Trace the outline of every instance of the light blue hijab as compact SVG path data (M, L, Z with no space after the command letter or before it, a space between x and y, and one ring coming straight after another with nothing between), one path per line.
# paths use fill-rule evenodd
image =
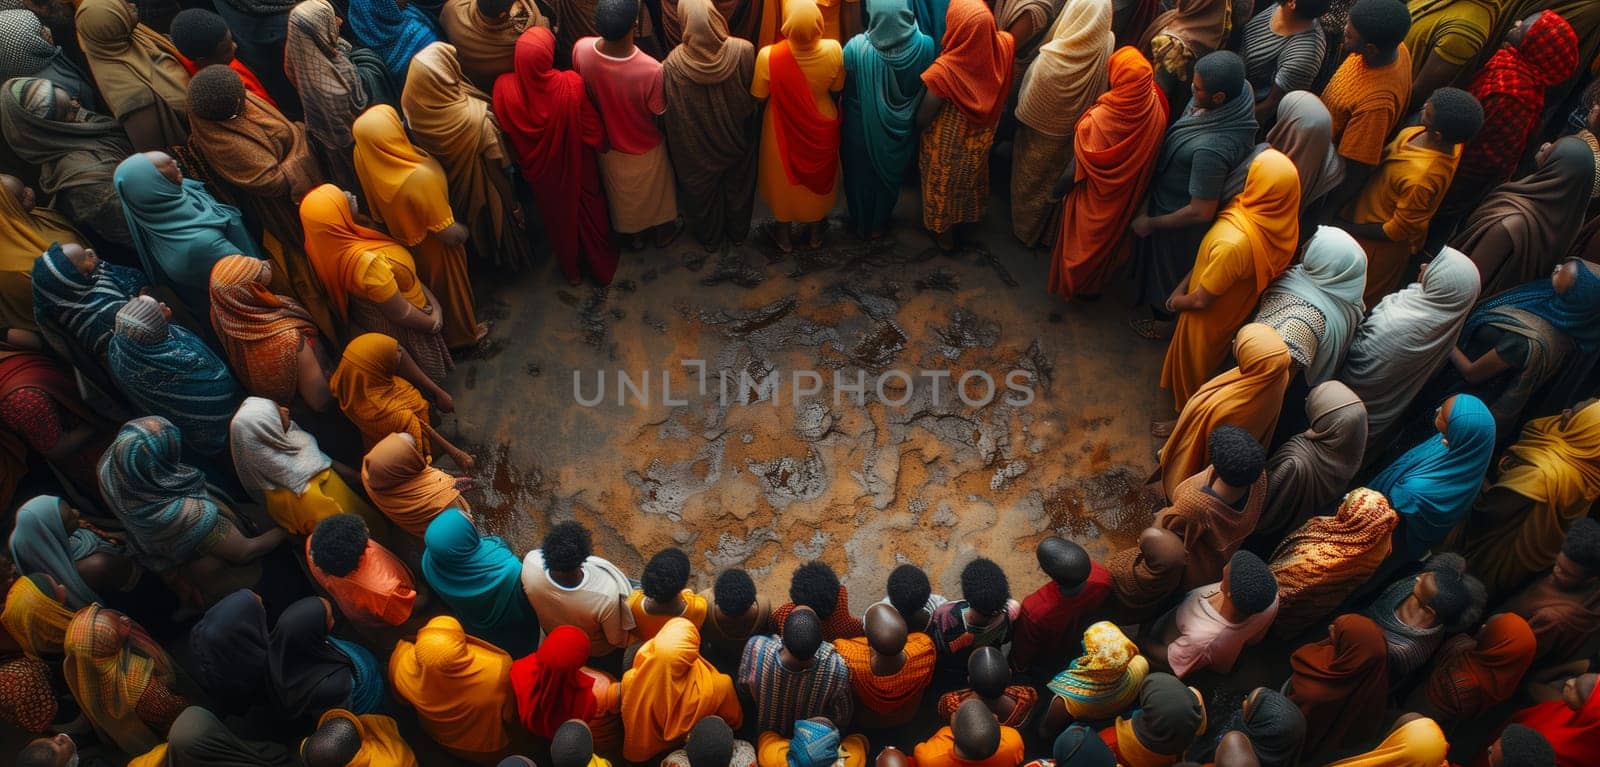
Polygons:
M74 563L99 551L116 551L115 547L89 530L81 528L69 534L65 529L61 513L62 498L51 495L40 495L24 503L16 513L15 526L9 541L10 553L20 575L47 574L66 588L68 608L77 609L100 600L99 596L80 576Z
M823 721L812 719L796 721L793 736L790 742L787 757L787 767L829 767L839 760L841 739L837 729Z
M861 106L861 114L867 154L878 177L886 186L897 187L916 146L912 132L915 115L926 88L919 75L934 61L935 40L918 28L917 17L905 0L867 0L868 29L847 42L843 54L846 69L850 72Z
M1343 229L1320 225L1307 246L1301 261L1286 272L1264 292L1283 291L1294 295L1317 308L1324 317L1325 327L1314 358L1305 372L1307 383L1314 386L1331 379L1341 366L1353 333L1364 317L1363 296L1367 266L1366 256L1359 243Z
M1454 395L1445 433L1435 435L1405 453L1370 482L1368 487L1383 494L1401 516L1401 525L1396 529L1392 559L1410 562L1444 540L1474 504L1493 452L1495 440L1495 420L1486 405L1474 395Z

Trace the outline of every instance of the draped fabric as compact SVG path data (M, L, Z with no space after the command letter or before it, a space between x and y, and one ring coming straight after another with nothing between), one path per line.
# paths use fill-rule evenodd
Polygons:
M673 618L651 639L644 642L635 655L632 668L622 677L621 711L624 731L623 756L631 762L640 762L683 741L696 723L709 716L721 716L732 728L742 724L742 711L731 677L719 672L699 654L700 639L698 627L685 618Z
M108 362L124 393L136 405L171 422L194 452L209 456L221 453L226 447L228 425L244 394L226 366L193 332L169 322L157 300L140 295L126 303L116 316L116 328L107 352Z
M15 78L43 78L68 91L84 109L94 111L99 109L97 94L90 78L59 45L45 41L42 35L43 25L38 16L29 10L15 8L0 11L0 83Z
M728 23L718 7L709 0L677 3L676 13L681 21L680 44L669 53L663 65L673 69L689 81L699 85L715 85L743 73L742 79L748 80L753 67L754 47L750 40L730 35Z
M1199 47L1196 58L1213 51L1222 49L1229 38L1236 20L1234 6L1241 0L1176 0L1170 9L1156 17L1137 39L1137 46L1149 53L1152 38L1160 34L1178 38L1190 45ZM1243 16L1247 18L1251 6L1247 5Z
M95 497L93 463L109 440L109 424L81 400L71 369L43 351L31 351L0 344L0 402L7 402L12 411L7 417L20 416L22 424L0 429L0 506L10 507L15 490L26 473L29 452L48 443L35 440L59 440L63 430L80 426L89 429L89 439L71 454L46 460L75 498L98 507L100 499Z
M582 671L589 656L589 638L580 628L563 625L555 628L541 642L538 650L515 661L510 671L520 722L530 733L543 738L550 738L561 724L571 719L590 720L599 708L593 690L595 679Z
M1237 731L1247 736L1260 767L1295 767L1299 764L1307 728L1305 717L1293 702L1276 690L1262 688L1247 699L1248 712L1241 707L1222 727L1217 737L1218 742L1229 732ZM1215 760L1214 746L1207 742L1205 748L1191 749L1187 755L1192 758L1210 753Z
M76 230L68 219L46 208L34 207L25 211L24 202L4 189L5 193L0 195L0 326L35 332L39 330L34 314L32 271L35 259L42 255L53 242L87 242ZM34 203L30 195L28 205Z
M1600 326L1595 321L1600 312L1600 264L1567 257L1563 263L1575 264L1576 280L1566 292L1557 293L1550 279L1540 278L1514 289L1486 299L1469 316L1461 333L1463 339L1471 338L1478 329L1492 322L1493 314L1510 310L1521 310L1537 316L1574 341L1582 351L1593 352L1600 348Z
M758 51L751 87L752 97L770 100L763 117L757 184L758 190L778 221L808 223L822 220L834 206L836 191L833 178L822 179L829 168L837 169L839 140L837 107L831 94L843 88L845 80L840 44L823 38L824 24L821 12L808 0L793 0L784 8L782 29L785 39ZM801 176L811 177L809 186L799 180ZM792 76L798 71L801 76L798 81ZM794 156L803 150L808 156Z
M833 192L838 162L839 118L825 116L817 108L809 83L794 54L790 40L783 40L769 48L772 108L778 150L784 159L785 174L790 184L804 187L816 195L827 195Z
M1139 544L1121 551L1107 560L1106 567L1112 578L1117 620L1126 624L1138 623L1156 617L1156 611L1180 586L1185 567L1185 553L1181 539L1170 531L1158 529L1154 536L1165 539L1163 545L1151 546L1148 552L1142 537Z
M1595 156L1588 144L1574 136L1557 140L1536 170L1523 178L1500 185L1475 210L1449 244L1470 257L1481 275L1481 295L1493 296L1547 275L1571 249L1582 227L1589 200L1571 192L1596 172Z
M1289 439L1270 455L1266 467L1268 482L1267 500L1255 533L1264 539L1275 540L1307 518L1325 509L1343 494L1360 466L1367 433L1366 407L1349 387L1338 381L1328 381L1313 388L1305 398L1305 407L1309 428Z
M350 57L351 45L339 36L339 16L329 0L305 0L296 4L289 14L284 53L283 69L301 97L308 133L331 152L346 153L353 143L350 127L370 100L356 67Z
M364 277L374 260L386 257L387 253L406 250L384 233L356 224L346 193L329 183L312 190L301 202L300 210L308 256L329 297L329 301L342 320L349 320L351 300L364 298L363 284Z
M972 122L982 126L994 125L998 120L1010 91L1015 43L1010 34L997 29L994 16L980 0L950 0L938 56L921 75L929 91L953 105Z
M197 679L210 698L226 713L242 714L256 704L267 690L269 632L266 613L260 596L247 588L228 595L210 607L190 631L190 647L195 657Z
M496 79L493 96L496 115L516 154L517 165L531 188L552 252L569 282L579 280L581 256L601 284L610 284L619 256L612 242L607 206L599 181L596 151L605 138L598 114L578 73L554 69L555 39L551 31L533 26L517 40L513 71Z
M36 78L17 78L0 84L0 127L11 150L22 160L39 169L39 191L52 198L50 203L86 224L107 241L128 242L126 223L112 181L116 166L133 151L123 127L114 120L86 109L61 109L56 85Z
M1047 688L1063 700L1069 714L1076 720L1086 721L1109 718L1123 712L1135 703L1149 667L1148 661L1140 655L1137 646L1111 621L1100 621L1088 626L1083 635L1083 654L1070 662L1068 666L1048 681Z
M1457 636L1446 643L1437 654L1433 670L1424 685L1428 700L1442 713L1453 718L1465 720L1480 716L1514 695L1535 658L1537 643L1533 632L1524 618L1513 613L1500 613L1488 619L1475 637Z
M1267 141L1256 146L1256 154L1268 148L1278 149L1292 160L1297 169L1301 184L1300 208L1304 211L1344 181L1344 161L1332 140L1332 118L1327 108L1315 94L1307 91L1291 91L1280 100L1275 123L1267 135ZM1235 169L1226 182L1224 197L1231 198L1243 189L1248 163Z
M356 40L381 56L389 75L397 82L405 82L412 58L425 47L440 40L436 24L416 3L409 3L402 9L395 0L353 0L348 5L347 23Z
M1341 228L1320 225L1307 245L1300 262L1289 268L1264 292L1263 296L1279 291L1292 295L1316 308L1324 319L1324 328L1312 364L1304 371L1307 382L1314 386L1330 380L1339 369L1352 336L1364 315L1362 298L1365 285L1366 257L1359 243Z
M1264 473L1251 482L1241 508L1230 504L1208 489L1216 477L1215 467L1207 466L1181 482L1169 497L1170 505L1157 513L1152 526L1170 530L1182 538L1187 556L1182 588L1187 592L1219 581L1228 562L1254 528L1266 495L1266 478Z
M144 275L135 270L100 262L86 275L65 254L58 244L52 244L49 250L35 261L33 269L34 305L35 316L51 345L64 357L73 361L75 367L105 392L118 390L106 369L105 357L115 325L115 317L131 295L147 284Z
M447 508L429 523L424 536L425 547L421 560L421 570L426 581L460 619L467 631L515 654L526 654L539 644L531 628L538 621L520 586L521 561L500 537L480 536L470 519L458 508ZM587 639L583 640L583 657L587 658Z
M51 585L42 574L17 578L6 593L0 617L0 628L15 641L28 656L40 660L53 661L61 657L68 627L75 615L75 611L58 601L54 592L44 590Z
M455 477L430 465L418 442L407 434L395 433L382 438L367 453L363 459L361 470L362 483L374 505L397 526L406 532L419 538L424 537L432 521L440 514L451 507L470 510L457 487Z
M1180 756L1196 736L1205 723L1205 708L1199 695L1171 674L1156 672L1147 676L1139 694L1138 707L1131 715L1119 718L1116 726L1119 738L1125 730L1135 737L1138 745L1151 752L1162 755Z
M191 118L191 144L211 160L211 165L224 180L251 196L296 201L322 182L319 170L307 144L305 127L289 120L276 108L256 94L246 92L242 109L236 116L220 121L195 116Z
M1322 620L1355 590L1368 581L1391 552L1391 538L1399 519L1395 510L1382 494L1367 488L1358 488L1349 492L1333 516L1316 516L1308 519L1279 543L1270 559L1270 566L1278 582L1279 612L1272 629L1282 637L1291 637Z
M397 723L392 717L374 714L359 714L336 707L325 712L318 722L318 728L335 718L347 720L359 733L361 746L356 755L346 767L417 767L418 763L414 754L399 732Z
M1527 726L1539 732L1550 744L1555 753L1557 767L1585 767L1600 759L1600 695L1591 694L1581 709L1574 711L1563 699L1552 700L1523 709L1512 716L1512 722Z
M452 752L487 756L501 752L511 743L502 720L512 704L512 688L509 678L512 660L503 650L466 634L455 617L436 616L417 632L415 641L398 641L389 662L389 674L395 694L416 709L422 730Z
M76 609L91 603L104 601L80 576L75 565L76 561L104 549L114 549L110 544L90 530L82 527L67 532L61 513L62 499L51 495L39 495L25 502L16 510L13 530L9 539L9 550L12 562L22 575L46 573L67 590L67 607Z
M123 0L83 0L76 4L75 23L78 41L99 90L112 114L120 119L147 107L156 107L166 140L173 145L181 144L186 137L183 115L187 112L187 84L189 78L175 46L163 35L136 20Z
M1357 328L1338 378L1360 397L1368 410L1368 434L1366 456L1375 457L1389 441L1390 432L1422 387L1445 362L1478 295L1478 273L1470 260L1458 251L1446 247L1428 265L1418 282L1383 298Z
M344 351L343 358L330 379L330 387L342 410L360 430L368 449L392 433L406 433L413 437L425 456L432 456L423 428L428 422L428 405L417 388L398 374L400 346L393 338L375 333L368 333L353 339Z
M355 667L352 658L330 642L331 611L327 602L318 597L306 597L291 604L280 614L268 637L267 673L273 704L284 714L293 718L314 717L330 709L344 707L351 695L355 679Z
M295 299L272 293L266 279L270 271L267 262L236 255L223 258L212 269L210 291L211 323L225 354L246 390L288 406L298 394L299 370L298 354L302 346L317 339L318 333L308 312Z
M1190 397L1160 453L1159 475L1165 497L1172 498L1179 483L1197 473L1207 465L1207 438L1213 429L1222 425L1240 426L1264 443L1275 430L1289 376L1290 359L1287 347L1275 331L1265 325L1251 324L1240 329L1233 348L1238 367L1214 377Z
M169 731L165 764L171 767L292 767L297 763L280 744L266 741L247 741L235 734L210 711L199 706L189 706L176 716Z
M841 111L842 166L850 215L857 232L868 235L887 230L903 177L917 147L913 122L925 88L920 77L935 57L935 40L918 29L913 9L900 0L866 0L868 31L849 40L842 49L847 80Z
M1449 744L1438 724L1432 719L1424 717L1409 722L1394 729L1373 750L1332 763L1327 767L1431 767L1436 764L1444 764L1449 748Z
M140 565L157 572L168 571L205 554L210 545L231 528L207 488L201 471L181 462L180 429L165 418L150 416L133 420L124 425L100 461L99 472L102 492L128 533L127 546Z
M331 458L321 451L315 438L291 421L286 428L277 403L261 397L246 397L230 423L230 447L235 471L246 490L260 501L270 489L285 489L298 495L304 493L314 477L331 467Z
M1365 742L1378 734L1387 705L1388 687L1387 646L1383 630L1371 619L1355 614L1344 614L1330 624L1327 638L1300 647L1289 657L1292 674L1288 683L1288 696L1304 714L1307 726L1304 754L1316 754L1348 742Z
M523 0L514 0L501 16L492 18L484 15L475 0L447 0L440 9L439 20L445 38L454 46L463 72L477 88L487 91L492 88L497 77L513 70L515 43L525 30L534 26L550 27L550 21L543 17L537 4Z
M1394 536L1394 558L1401 562L1411 562L1441 542L1464 517L1476 499L1494 448L1495 426L1493 417L1481 400L1470 395L1457 395L1447 401L1450 411L1445 433L1432 436L1397 459L1370 481L1369 486L1389 499L1403 519Z
M1019 122L1047 136L1071 138L1079 117L1109 88L1109 60L1114 48L1114 37L1111 30L1113 3L1109 0L1069 0L1049 29L1046 41L1039 47L1037 56L1022 77L1015 113Z
M64 644L65 657L63 671L68 687L97 732L125 753L141 754L162 742L164 733L155 732L139 718L135 708L140 698L154 681L169 686L175 682L174 663L162 648L138 625L119 612L91 604L78 612L68 627Z

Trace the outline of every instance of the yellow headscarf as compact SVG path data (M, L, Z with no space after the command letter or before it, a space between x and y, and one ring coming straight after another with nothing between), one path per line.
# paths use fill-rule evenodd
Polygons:
M710 716L721 716L735 729L742 722L742 712L730 677L719 672L700 656L700 633L691 621L680 617L669 620L654 638L643 643L635 655L633 666L622 678L621 711L624 731L623 756L630 762L640 762L683 741L696 723Z
M392 236L403 244L410 246L418 245L430 233L440 231L454 223L445 173L437 160L411 142L397 112L385 103L369 109L356 119L352 132L354 139L354 163L374 219L385 225Z
M153 678L169 685L174 681L171 659L143 629L118 612L92 604L81 609L69 624L64 642L65 657L63 671L69 688L96 729L125 753L142 754L161 743L161 736L142 722L134 709Z
M335 718L346 719L360 734L361 748L346 767L418 767L416 757L399 733L396 721L391 717L374 714L358 715L344 709L330 709L323 714L318 723L318 727ZM305 746L303 741L301 748L302 754Z
M389 671L395 693L416 707L423 730L447 748L474 753L496 753L508 747L511 743L504 726L504 714L514 705L509 673L513 660L501 649L466 634L454 617L438 616L417 632L416 642L398 641L391 657Z
M0 614L0 623L8 634L20 645L26 654L37 659L56 658L62 654L66 633L75 613L57 600L55 595L45 593L30 576L20 578L15 581L6 596L3 610Z
M1374 750L1330 764L1328 767L1444 767L1449 744L1438 724L1432 719L1424 717L1412 721L1395 729Z
M427 418L428 406L420 391L398 374L399 343L392 337L377 333L367 333L351 340L329 381L330 387L342 411L360 430L369 449L391 433L401 432L411 434L425 455L431 455L428 441L422 428L423 420Z
M1218 216L1218 223L1228 223L1244 233L1250 242L1256 274L1256 293L1264 291L1271 281L1289 265L1298 246L1300 186L1298 170L1288 156L1277 150L1269 148L1256 157L1249 167L1244 189Z
M781 33L794 50L803 51L812 49L823 35L825 28L824 19L815 0L786 0L783 4L783 21L781 27Z

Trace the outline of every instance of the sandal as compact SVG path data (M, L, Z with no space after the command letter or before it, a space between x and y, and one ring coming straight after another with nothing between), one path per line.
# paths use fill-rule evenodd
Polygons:
M1155 341L1163 341L1168 340L1172 337L1176 322L1144 318L1130 320L1130 327L1135 333L1144 338Z

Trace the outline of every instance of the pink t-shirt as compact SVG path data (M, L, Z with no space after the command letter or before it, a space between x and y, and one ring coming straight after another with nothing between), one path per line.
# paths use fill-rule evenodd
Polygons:
M600 52L597 47L600 37L583 37L574 44L572 68L583 77L588 92L598 111L611 149L633 155L644 154L661 144L663 138L653 118L666 110L663 86L662 64L636 47L628 58L616 58Z
M1231 670L1245 644L1265 635L1280 608L1277 597L1268 608L1240 623L1229 623L1207 600L1220 592L1220 584L1214 583L1192 590L1175 610L1173 619L1181 635L1168 646L1168 661L1175 675L1181 678L1193 670L1215 667L1220 670Z

